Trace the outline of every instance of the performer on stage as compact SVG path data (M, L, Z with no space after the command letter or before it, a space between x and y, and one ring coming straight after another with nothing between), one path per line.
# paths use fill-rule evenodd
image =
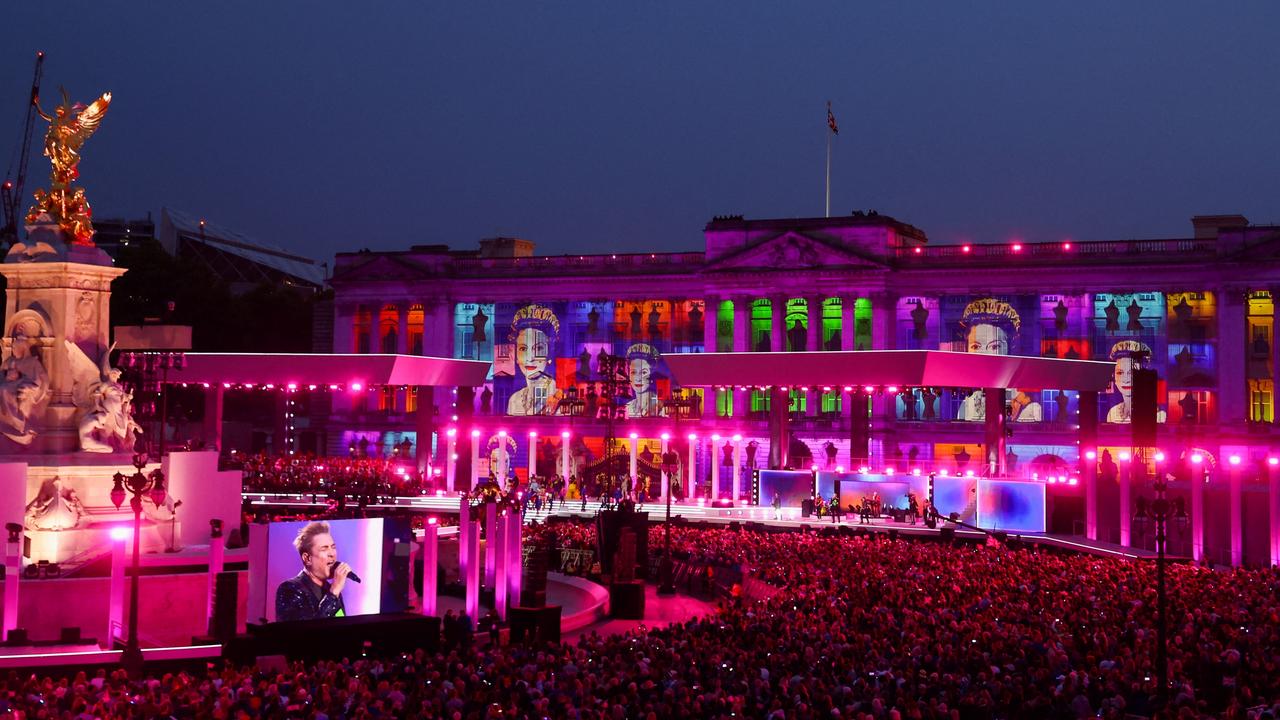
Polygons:
M300 530L294 541L295 548L299 553L303 568L299 574L281 583L276 590L276 621L309 620L345 615L341 594L351 569L348 564L337 561L337 549L327 522L310 522Z

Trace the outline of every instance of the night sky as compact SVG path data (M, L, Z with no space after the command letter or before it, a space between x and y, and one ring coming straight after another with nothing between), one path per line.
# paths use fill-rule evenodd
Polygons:
M82 177L97 217L137 217L169 205L324 261L335 252L440 243L471 249L482 236L513 235L535 240L540 254L702 249L701 227L716 213L758 218L822 215L826 101L831 99L841 129L833 150L832 213L871 208L919 226L934 242L1189 237L1191 214L1243 212L1253 223L1280 223L1280 53L1276 49L1280 2L864 3L695 2L619 3L254 2L207 3L6 3L0 14L0 172L16 156L35 50L45 50L45 110L63 84L82 103L109 89L116 99L101 129L85 148ZM35 155L26 191L47 184L47 161Z

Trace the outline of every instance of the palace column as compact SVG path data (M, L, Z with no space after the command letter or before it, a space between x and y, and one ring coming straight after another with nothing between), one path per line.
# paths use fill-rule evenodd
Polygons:
M741 494L742 455L743 451L742 436L739 434L735 434L732 439L734 443L732 477L732 499L735 505L739 502Z
M1241 567L1243 563L1243 547L1242 466L1239 462L1230 462L1228 466L1230 531L1229 547L1230 551L1230 562L1232 567ZM1239 456L1233 456L1229 460L1240 460Z
M720 302L719 296L707 295L704 301L703 329L704 345L704 352L718 352L718 318Z
M984 437L984 449L986 456L982 460L991 477L1002 477L1005 473L1005 433L1006 427L1005 404L1005 388L984 388L985 410Z
M354 338L354 318L356 306L354 303L343 302L335 303L331 352L338 353L350 353L355 351Z
M402 302L396 304L398 318L396 352L400 354L409 354L410 350L408 338L408 317L410 304Z
M713 502L719 498L720 482L721 448L720 437L718 434L712 434L710 442L710 457L711 489L710 498ZM1273 474L1280 478L1280 473L1273 473Z
M429 472L432 461L431 453L435 431L434 386L422 385L416 387L417 406L414 413L415 419L416 441L415 447L416 463L420 473Z
M841 298L841 343L840 350L845 351L851 351L855 349L855 339L856 335L855 320L856 297L851 295Z
M687 484L684 485L684 499L687 502L694 497L697 479L696 455L698 435L690 433L687 437L689 444L687 467Z
M1204 558L1204 489L1208 472L1207 463L1207 457L1200 463L1193 463L1192 467L1190 500L1192 560L1199 563Z
M770 396L770 406L768 418L769 442L769 469L782 469L787 467L789 458L789 392L779 385L772 385L767 389Z
M1271 376L1273 383L1272 400L1273 424L1280 424L1280 412L1277 412L1276 403L1277 397L1280 397L1280 356L1280 348L1277 348L1277 340L1280 336L1280 286L1271 286L1269 289L1273 304L1273 323L1269 347L1270 353ZM1274 557L1272 564L1276 564ZM1272 475L1276 474L1273 468Z
M1133 510L1131 500L1132 474L1132 466L1136 461L1128 451L1121 451L1118 477L1119 485L1119 500L1117 504L1119 513L1119 545L1126 547L1131 547L1131 517Z
M822 340L823 308L824 296L811 296L806 299L807 319L806 350L812 352L824 350ZM820 400L821 394L821 388L810 385L806 395L807 415L811 417L815 417L821 414Z
M771 310L771 320L770 351L775 352L786 352L786 332L785 320L787 299L785 295L770 296Z
M737 295L732 298L734 323L733 328L733 351L738 353L752 351L751 340L751 301L746 295ZM748 390L738 388L733 388L732 413L734 418L739 420L746 417L749 410Z
M1269 564L1273 566L1280 565L1280 468L1277 464L1277 458L1269 457L1267 463L1268 502L1269 511L1268 516L1269 560Z
M872 401L873 411L873 421L879 437L883 463L887 463L892 457L890 450L895 441L896 425L896 395L886 392L875 394ZM880 292L872 295L872 332L871 347L877 350L890 350L895 348L895 341L892 331L892 313L897 300L889 293ZM998 462L1003 463L1002 451Z
M1220 392L1219 399L1219 425L1243 426L1247 415L1247 376L1245 359L1246 345L1246 309L1244 301L1245 291L1239 287L1226 286L1217 291L1218 307L1218 352Z

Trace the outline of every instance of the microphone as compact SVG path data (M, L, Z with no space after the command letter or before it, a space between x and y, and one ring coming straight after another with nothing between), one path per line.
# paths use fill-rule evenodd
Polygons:
M353 569L347 574L347 579L352 581L356 583L362 583L361 579ZM339 563L336 562L331 565L330 570L331 576L334 571Z

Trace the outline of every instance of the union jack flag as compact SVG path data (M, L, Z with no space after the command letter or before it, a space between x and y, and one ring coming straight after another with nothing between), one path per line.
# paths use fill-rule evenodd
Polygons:
M837 122L831 110L831 103L828 101L827 123L832 133L838 135L839 132Z

